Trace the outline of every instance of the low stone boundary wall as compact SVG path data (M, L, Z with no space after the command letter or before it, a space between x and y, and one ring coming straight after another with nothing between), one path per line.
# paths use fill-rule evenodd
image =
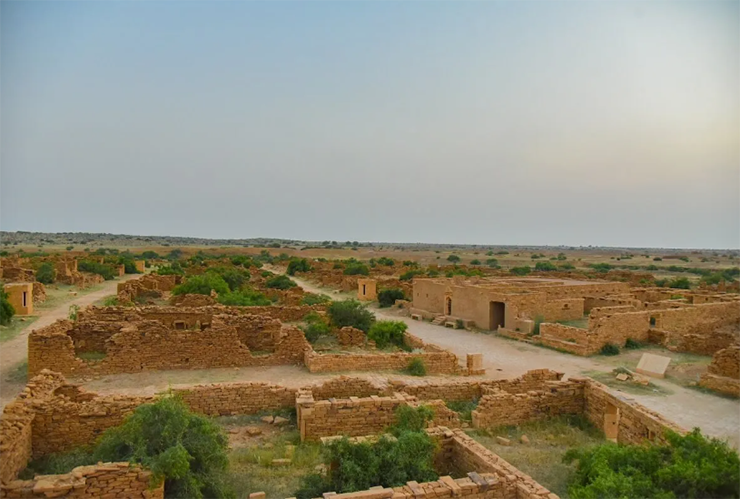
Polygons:
M734 397L740 398L740 346L733 345L729 347L719 351L714 355L711 363L708 367L707 372L702 375L700 380L699 385L705 388Z
M102 498L111 499L164 499L164 480L152 487L150 483L154 475L140 466L123 463L105 463L74 468L70 473L55 475L40 475L31 480L15 480L0 486L0 498L47 498L66 497L78 499L98 499Z

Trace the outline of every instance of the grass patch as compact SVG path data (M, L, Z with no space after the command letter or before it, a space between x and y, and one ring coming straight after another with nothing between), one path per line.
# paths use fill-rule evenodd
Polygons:
M461 420L471 422L472 420L472 411L476 409L479 403L479 399L470 399L472 400L445 401L446 406L450 409L458 413Z
M34 304L34 308L40 310L47 310L56 308L64 304L102 288L105 283L99 283L84 289L80 289L76 286L63 284L56 284L46 287L46 300L38 305ZM76 292L76 295L71 294Z
M532 421L519 426L497 428L493 430L473 430L468 432L473 438L523 472L529 474L532 478L564 499L568 499L567 485L575 469L575 464L564 464L561 459L570 448L580 448L604 443L603 433L592 425L582 416L560 416L543 421ZM512 446L504 446L497 443L495 436L501 436L512 440ZM525 444L519 443L522 435L526 435L531 442Z
M58 474L62 474L70 472L74 468L95 463L90 449L83 447L78 447L67 452L51 454L38 459L32 460L23 471L19 475L19 479L32 479L35 475Z
M38 316L14 316L11 320L10 326L0 326L0 343L2 343L13 339L23 330L39 318Z
M27 361L24 361L11 370L8 375L5 379L5 381L13 383L26 383L28 379L28 365Z
M651 382L647 385L643 385L627 381L620 381L616 379L613 372L593 371L583 371L582 374L591 378L611 388L617 389L627 393L631 393L641 395L668 395L674 392L657 385Z

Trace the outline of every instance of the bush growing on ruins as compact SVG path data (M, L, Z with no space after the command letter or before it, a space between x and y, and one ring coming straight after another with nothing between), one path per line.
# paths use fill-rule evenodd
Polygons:
M368 339L373 340L378 348L382 349L392 345L405 349L408 348L405 341L405 333L408 327L406 323L401 321L384 321L376 321L370 328L368 332Z
M627 349L638 349L643 347L644 345L640 342L631 338L627 338L625 342L624 348Z
M157 268L156 273L159 275L184 275L184 270L181 265L178 261L174 261L169 265L164 265Z
M620 351L619 347L616 345L611 343L607 343L601 348L600 353L601 355L610 356L619 355Z
M100 275L106 280L112 280L114 277L114 271L112 265L103 264L93 261L86 260L78 261L78 269L81 271L93 273Z
M415 357L410 360L406 369L406 373L410 375L419 377L426 376L427 372L426 367L422 359L417 357Z
M210 272L189 277L185 282L174 287L172 291L172 295L195 294L210 295L212 289L220 295L229 293L229 287L225 280L218 274Z
M427 272L427 276L431 278L436 277L437 277L441 274L440 273L438 270L434 269L429 269Z
M452 254L447 257L448 262L449 261L455 263L457 263L461 261L461 258L457 255Z
M367 333L372 325L375 321L375 317L372 312L368 310L357 300L346 300L342 301L336 301L332 302L328 309L329 316L333 325L339 328L349 326L359 329Z
M439 477L434 468L434 456L437 450L437 444L424 430L428 421L432 419L433 413L429 407L423 406L416 408L404 405L399 407L396 412L396 424L388 429L389 433L395 437L383 436L375 443L361 442L352 444L347 437L333 442L326 447L325 461L329 470L327 476L313 474L304 478L301 489L294 494L299 499L308 499L322 496L324 492L333 491L339 493L361 491L375 486L390 487L403 486L409 481L425 482L437 480Z
M287 268L287 274L292 276L297 272L307 272L311 270L311 266L306 258L291 258Z
M275 289L286 290L298 285L288 277L284 275L278 275L268 279L265 283L266 287Z
M149 260L153 259L157 259L161 258L159 254L154 251L148 250L149 251L145 251L141 254L141 258Z
M399 280L403 281L407 281L411 280L417 275L422 275L424 271L418 270L410 270L400 275Z
M52 284L55 279L55 271L53 266L51 262L44 262L38 269L35 276L37 281L46 284Z
M7 326L11 321L15 313L15 310L8 300L8 294L4 290L0 289L0 325Z
M207 273L214 273L221 276L232 292L241 289L242 286L248 282L251 276L248 271L234 268L232 267L219 266L217 267L212 267L207 270Z
M249 268L253 266L261 266L261 263L253 261L250 257L243 255L235 255L230 257L231 263L235 266L242 266L245 268Z
M331 332L330 327L325 318L314 312L310 312L304 319L306 325L302 327L302 329L307 340L312 344L322 337L330 334Z
M393 306L396 300L403 300L406 298L403 291L401 289L394 288L390 289L384 289L378 293L378 301L381 308Z
M556 271L557 267L552 263L548 261L544 261L542 262L537 262L535 266L535 270L538 271Z
M365 275L365 276L369 275L369 269L367 265L360 263L352 263L347 265L343 272L344 275Z
M521 266L517 267L514 267L510 269L510 273L514 275L521 276L527 275L531 272L531 268L528 266Z
M250 288L244 288L238 290L225 293L219 295L217 300L219 304L230 306L265 306L272 305L272 301L263 294Z
M575 448L567 451L563 459L565 463L578 462L568 492L573 499L586 499L606 497L699 498L735 498L739 497L738 484L740 480L740 460L737 453L724 442L714 438L705 438L696 427L692 432L683 436L671 431L666 432L666 444L647 443L643 445L620 445L609 443L585 449Z
M332 301L331 297L324 294L305 293L301 301L301 305L315 305L324 304L328 303Z
M150 469L157 478L164 479L166 497L179 498L226 498L235 496L226 488L223 477L228 465L227 449L228 441L222 429L208 418L192 413L180 398L173 396L166 396L154 403L141 405L117 427L110 428L98 440L93 456L95 461L112 462L128 461L141 464Z
M672 288L683 289L691 289L691 284L688 278L684 277L679 277L681 278L676 278L672 280L667 285Z

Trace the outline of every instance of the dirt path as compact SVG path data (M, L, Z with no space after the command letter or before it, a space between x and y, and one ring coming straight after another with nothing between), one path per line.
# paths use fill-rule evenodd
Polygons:
M25 380L9 380L8 376L27 360L27 337L31 331L45 327L60 319L64 319L68 317L70 305L76 305L82 308L89 305L102 298L116 293L117 284L140 276L135 274L130 274L118 279L103 282L100 289L64 303L55 308L47 310L39 309L39 318L27 327L20 331L16 337L6 342L0 344L0 409L4 406L18 394L25 384Z
M493 334L450 329L410 319L391 309L377 309L373 310L379 319L402 320L408 324L410 333L453 352L463 361L467 353L483 353L483 364L487 371L486 377L499 379L517 376L531 369L547 368L562 372L569 376L582 375L583 371L595 370L610 372L615 366L597 357L582 357L566 354L500 337ZM631 398L688 429L699 427L707 434L726 439L736 448L740 447L740 401L732 400L686 388L663 380L651 380L656 384L674 392L668 395L643 395L618 393L626 398ZM291 277L308 292L332 294L332 292L299 278Z

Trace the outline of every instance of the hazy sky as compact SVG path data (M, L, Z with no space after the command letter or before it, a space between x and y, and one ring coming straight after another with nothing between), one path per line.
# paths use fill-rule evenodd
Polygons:
M740 2L704 0L685 2L488 1L340 2L37 2L3 0L0 4L0 169L0 226L3 230L78 231L209 237L276 237L323 240L699 247L738 248L740 240Z

